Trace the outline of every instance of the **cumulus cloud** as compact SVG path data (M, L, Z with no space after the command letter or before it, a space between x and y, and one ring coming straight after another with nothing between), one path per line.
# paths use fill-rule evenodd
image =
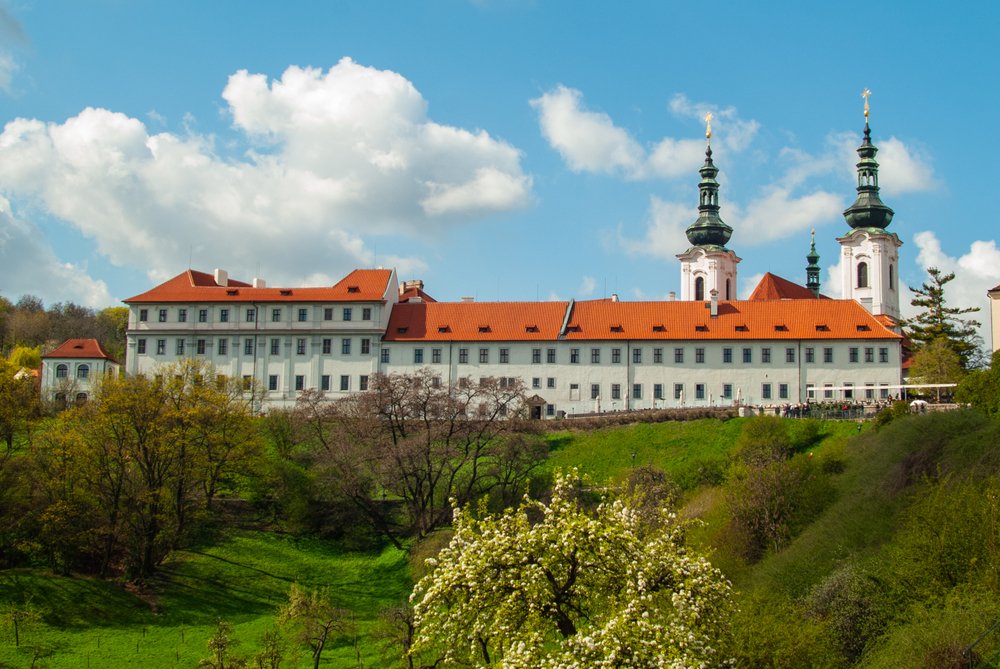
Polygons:
M749 202L745 209L733 204L729 224L735 228L734 237L738 234L741 245L751 246L790 237L809 229L837 219L846 205L841 197L821 190L798 196L793 195L790 189L784 186L771 185L764 188L761 194Z
M937 185L930 159L920 148L907 144L894 136L880 142L877 158L880 163L879 183L881 191L890 196L911 192L921 192L934 190Z
M13 300L24 294L33 294L47 302L70 301L90 307L105 307L113 302L106 285L89 277L85 267L60 261L42 239L42 232L28 222L15 217L8 200L0 196L0 265L3 269L0 292Z
M577 290L577 294L581 297L589 297L593 295L597 285L596 279L590 276L586 276L582 278L580 286Z
M0 6L0 46L0 85L0 89L8 94L12 94L14 76L20 68L12 52L10 47L22 47L28 44L28 40L19 22L9 13L5 7Z
M20 118L7 124L0 138L0 189L13 197L30 200L95 240L98 250L117 265L145 268L153 281L168 278L186 266L189 256L232 269L264 266L271 283L299 283L306 277L331 283L352 267L374 263L367 239L372 235L420 235L429 224L455 223L528 204L532 180L521 171L519 150L481 130L472 131L438 124L426 117L427 104L410 82L396 73L363 66L345 58L328 71L290 66L278 81L243 71L232 75L223 93L235 127L251 148L241 158L227 158L218 154L212 137L187 129L186 134L151 133L141 121L109 110L89 108L60 124ZM405 274L426 268L417 258L379 256L380 264L392 264Z
M673 178L694 172L704 159L705 143L703 139L687 139L663 138L648 148L644 147L626 130L618 126L608 114L586 109L581 91L560 85L531 101L532 106L538 110L540 127L544 137L574 171L620 175L627 179ZM758 129L757 121L742 121L734 108L719 109L706 103L693 103L680 94L672 100L669 107L674 114L683 117L702 117L710 109L716 117L713 127L720 139L715 143L734 151L741 151L747 147Z
M645 235L639 239L626 237L620 227L618 231L618 243L627 253L647 255L667 259L674 259L677 254L687 249L689 245L685 233L686 228L697 218L697 209L693 206L667 201L652 195L645 227Z

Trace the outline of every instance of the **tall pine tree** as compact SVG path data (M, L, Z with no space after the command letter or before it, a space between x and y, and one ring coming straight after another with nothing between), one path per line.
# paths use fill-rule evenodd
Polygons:
M980 311L979 307L969 307L963 308L947 306L945 295L945 285L955 278L954 272L945 274L935 267L927 268L930 280L924 282L920 288L909 287L915 295L910 304L923 310L912 318L904 320L902 324L906 334L914 343L918 351L931 342L937 339L944 339L959 356L965 369L977 366L981 357L980 344L982 343L977 331L981 324L978 320L960 318L961 315Z

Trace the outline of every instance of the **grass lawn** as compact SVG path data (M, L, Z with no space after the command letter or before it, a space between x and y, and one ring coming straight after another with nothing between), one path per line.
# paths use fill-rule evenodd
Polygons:
M329 542L257 532L234 532L211 547L175 552L163 566L162 573L149 587L149 593L133 594L116 585L94 579L64 578L27 570L0 571L0 613L10 603L27 601L42 617L21 630L21 648L15 648L12 629L0 627L0 667L30 667L37 654L37 667L67 668L168 667L196 667L200 659L208 656L207 643L220 617L233 625L237 654L251 655L259 646L261 634L274 625L275 608L283 602L293 581L310 588L327 588L336 605L354 611L358 644L354 637L338 639L324 651L322 667L354 667L359 653L365 666L379 666L382 650L369 633L381 609L399 604L408 596L411 586L406 553L390 547L374 554L347 551ZM297 662L281 666L312 666L308 651L304 648Z

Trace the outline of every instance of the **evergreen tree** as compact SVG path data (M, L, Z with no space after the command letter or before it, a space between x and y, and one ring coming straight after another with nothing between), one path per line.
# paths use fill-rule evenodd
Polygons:
M915 343L917 351L936 339L944 339L959 356L965 369L977 366L981 357L980 352L981 339L976 331L982 324L974 319L962 319L961 315L980 311L979 307L969 307L963 308L947 306L945 295L945 285L955 278L954 272L945 274L937 267L931 267L927 269L931 281L925 281L920 288L909 287L915 295L910 304L923 310L912 318L904 320L902 324L906 335Z

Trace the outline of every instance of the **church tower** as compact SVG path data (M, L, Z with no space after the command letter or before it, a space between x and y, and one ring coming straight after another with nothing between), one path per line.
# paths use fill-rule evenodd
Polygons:
M871 143L868 99L871 91L863 91L865 124L863 141L857 150L859 161L857 165L858 183L856 200L843 214L852 231L837 240L841 245L842 296L856 300L874 315L886 315L898 321L900 317L898 271L898 250L902 243L895 233L886 231L895 213L879 199L877 148Z
M712 291L716 291L719 300L736 300L737 265L741 259L724 246L732 235L732 228L723 222L719 215L719 184L716 178L718 171L713 162L710 143L711 133L711 112L705 116L707 145L705 162L699 171L702 177L699 187L699 217L686 231L687 238L692 245L687 251L677 256L681 263L681 299L687 301L709 301Z
M811 242L810 251L806 257L808 263L806 268L807 278L807 287L812 293L814 297L819 297L820 293L820 275L821 269L819 265L820 256L816 250L815 241L815 229L813 229L811 235Z

